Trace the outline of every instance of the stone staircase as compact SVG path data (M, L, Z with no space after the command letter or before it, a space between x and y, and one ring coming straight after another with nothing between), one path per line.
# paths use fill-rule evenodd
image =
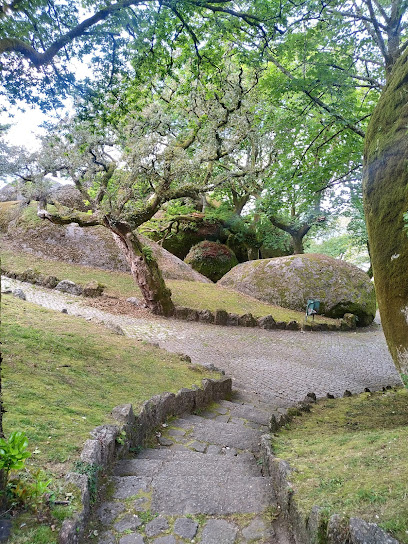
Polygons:
M171 544L193 542L199 544L237 544L242 543L275 544L287 542L286 536L276 521L277 514L270 479L262 476L262 466L258 458L261 436L266 432L271 408L261 403L251 404L241 401L221 401L198 415L189 415L167 422L157 437L157 447L144 450L131 458L117 462L108 485L107 499L100 506L87 532L87 542L102 544Z

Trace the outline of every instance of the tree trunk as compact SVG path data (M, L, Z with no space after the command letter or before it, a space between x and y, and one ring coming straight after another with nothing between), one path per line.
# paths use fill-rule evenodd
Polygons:
M303 237L305 236L296 232L291 232L290 234L292 239L292 243L293 249L294 254L304 254Z
M248 248L247 246L248 261L260 259L259 258L259 248L249 246Z
M408 101L408 52L406 52L396 64L371 118L365 141L363 180L363 195L371 258L381 319L388 346L397 369L403 373L408 373L408 236L404 226L403 214L408 210Z
M37 210L38 212L42 210L47 210L47 198L45 197L39 197L37 203Z
M304 223L298 228L290 224L285 224L283 221L279 220L272 216L268 216L269 219L273 226L287 233L291 236L292 240L292 245L294 254L303 254L304 252L303 239L309 231L313 225L313 222L309 223Z
M171 291L166 286L162 274L154 257L151 248L142 244L135 233L128 230L121 225L119 228L116 224L115 228L109 227L113 234L116 242L124 252L131 269L131 272L142 293L146 307L154 313L158 315L171 316L174 312L174 305L171 299Z

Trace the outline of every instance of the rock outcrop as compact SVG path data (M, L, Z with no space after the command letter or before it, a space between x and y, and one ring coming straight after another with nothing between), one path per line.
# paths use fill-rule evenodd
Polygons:
M214 282L216 282L235 266L239 263L233 251L225 245L217 242L203 241L191 248L185 260L193 269L202 274Z
M235 267L218 282L221 286L232 288L261 300L295 310L304 311L306 306L307 299L316 298L321 301L319 313L329 317L338 318L347 313L355 314L358 318L356 326L367 326L373 321L376 310L375 292L374 287L366 273L352 264L323 255L317 254L303 254L271 259L265 259L246 262Z

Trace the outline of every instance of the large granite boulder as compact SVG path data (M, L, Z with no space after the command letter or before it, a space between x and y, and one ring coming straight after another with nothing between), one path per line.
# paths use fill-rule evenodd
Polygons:
M358 318L357 326L367 326L373 321L376 310L376 304L374 287L367 274L352 264L320 254L303 254L276 258L251 261L237 265L218 282L222 286L231 288L261 300L295 310L305 311L307 299L316 298L321 301L320 313L329 317L338 318L347 313L355 314Z
M214 282L216 282L235 266L239 263L233 251L225 245L217 242L208 241L206 240L192 247L185 259L185 263L189 264L194 270L205 276Z

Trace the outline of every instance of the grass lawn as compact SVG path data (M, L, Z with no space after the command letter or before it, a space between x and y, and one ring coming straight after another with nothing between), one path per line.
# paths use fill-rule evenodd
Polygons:
M29 439L32 456L27 463L29 467L43 469L48 477L53 479L51 486L61 500L61 489L63 475L70 470L91 430L98 425L109 422L109 413L115 405L131 402L136 408L153 395L166 391L174 392L183 387L199 384L203 377L220 376L201 367L195 367L184 362L176 355L132 339L117 335L103 327L78 318L50 311L4 294L2 298L2 351L3 355L2 376L4 406L7 411L4 417L4 430L6 435L15 430L25 431ZM53 533L48 525L41 525L30 515L23 520L27 525L11 537L10 544L56 544L58 527ZM63 507L55 510L57 518L64 517ZM58 518L53 521L58 526Z
M172 297L175 304L196 309L207 309L213 311L217 309L224 309L229 312L239 314L251 313L257 317L272 315L276 321L288 321L295 320L302 324L304 317L304 313L272 305L235 291L212 284L177 280L165 280L172 291ZM2 265L5 269L16 272L22 272L30 267L45 275L53 275L61 279L68 279L80 284L85 284L91 280L96 280L106 286L105 294L118 297L142 296L130 274L119 272L111 272L95 268L45 259L26 253L6 250L2 250ZM335 323L336 320L316 315L315 319L316 323Z
M297 502L303 512L309 513L314 504L326 508L328 516L334 513L359 517L378 524L402 543L408 543L408 389L401 389L382 393L367 393L353 397L320 402L312 407L311 413L297 417L273 439L273 448L276 455L286 460L296 469L291 476Z

